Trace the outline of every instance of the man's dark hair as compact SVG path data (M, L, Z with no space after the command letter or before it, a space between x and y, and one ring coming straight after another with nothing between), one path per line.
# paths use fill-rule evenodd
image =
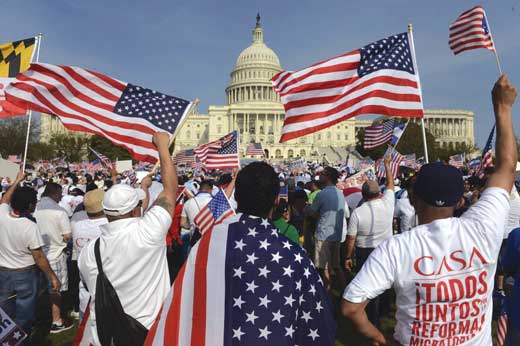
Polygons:
M201 181L200 184L200 190L209 188L210 189L214 188L213 187L213 181L208 179Z
M303 188L304 188L305 184L303 181L299 181L297 184L298 187Z
M218 181L218 184L219 186L226 185L230 184L233 178L232 178L231 174L227 173L222 175L221 175Z
M61 185L58 184L53 182L49 182L46 186L42 194L42 197L47 197L52 196L57 194L61 194L62 190L62 189Z
M21 213L25 213L30 212L31 205L35 205L37 201L37 192L33 189L29 187L20 187L16 188L12 195L10 204L12 209L16 211Z
M275 200L279 194L280 184L278 176L272 167L266 163L262 162L253 162L245 167L239 172L236 180L235 197L238 207L236 211L255 216L267 217L274 204Z
M327 175L334 184L336 184L338 180L339 176L339 173L335 168L328 166L324 168L323 173Z

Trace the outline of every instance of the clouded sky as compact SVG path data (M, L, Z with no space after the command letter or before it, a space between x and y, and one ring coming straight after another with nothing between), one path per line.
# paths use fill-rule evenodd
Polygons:
M7 42L44 33L40 61L56 64L73 65L92 69L120 79L181 97L201 100L199 110L205 113L209 104L225 104L225 89L238 54L251 43L256 13L261 12L265 41L278 55L284 69L298 69L318 61L355 49L392 34L406 31L407 23L413 23L416 48L425 106L429 108L460 108L475 111L475 135L478 145L483 146L493 122L490 91L498 75L494 54L485 50L470 51L456 57L450 52L447 41L448 26L461 12L477 4L483 5L486 10L504 70L513 82L520 86L520 0L482 1L478 3L472 0L380 0L364 1L342 0L262 0L205 0L176 1L172 0L103 0L1 0L2 10L0 14L0 42ZM516 131L520 133L520 105L516 106L514 114Z

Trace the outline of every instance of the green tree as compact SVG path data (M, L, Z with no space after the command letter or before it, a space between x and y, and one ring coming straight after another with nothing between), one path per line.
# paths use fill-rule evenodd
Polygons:
M64 157L66 161L71 162L79 162L85 158L88 150L89 137L83 134L79 133L58 133L53 135L50 139L49 144L54 147L54 157Z
M49 143L40 142L36 142L31 144L28 151L28 159L33 162L40 160L50 160L56 158L55 151L56 153L56 147Z
M95 135L90 138L89 146L98 152L106 156L113 161L117 160L128 160L132 158L129 152L125 149L114 144L105 138ZM91 161L95 159L94 154L89 150L88 156Z
M3 119L0 119L0 153L2 157L6 157L9 155L23 155L24 151L27 132L28 118L27 116L21 116L19 117L15 117ZM31 123L31 130L29 139L29 143L35 143L38 138L37 128L33 120Z

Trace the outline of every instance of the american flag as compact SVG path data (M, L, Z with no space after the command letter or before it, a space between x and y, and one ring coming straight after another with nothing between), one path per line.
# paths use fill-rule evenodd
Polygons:
M416 167L416 154L414 153L412 154L405 155L403 156L403 160L401 163L402 166L404 166L415 169Z
M133 186L137 181L137 178L135 172L131 170L126 170L128 171L124 171L121 175L126 178L128 178L129 184Z
M201 235L212 230L215 225L220 224L224 220L235 213L228 200L223 190L220 189L207 205L202 208L194 218L194 222L199 228Z
M449 165L451 165L455 167L460 169L461 168L464 166L465 157L464 153L461 154L453 155L449 157Z
M238 152L238 147L237 132L234 131L229 134L217 140L198 147L194 151L206 169L224 169L240 167L240 164Z
M494 124L491 131L489 135L485 146L482 152L482 154L480 166L477 172L477 175L481 177L484 176L484 170L488 167L493 167L492 152L495 133L495 124Z
M193 149L189 149L187 150L179 151L174 157L173 162L178 165L180 164L184 164L186 165L195 163L195 154Z
M481 6L476 6L471 9L462 13L449 27L449 45L455 55L468 50L480 48L484 48L495 52L494 42L488 27L485 11Z
M111 169L113 165L111 160L106 156L90 147L89 148L105 169Z
M370 44L362 48L313 65L309 67L295 72L283 71L273 77L272 82L274 88L279 93L286 112L280 143L318 131L355 116L363 114L377 114L402 117L423 117L423 107L419 79L412 42L408 33L401 33Z
M254 156L257 155L264 156L264 151L263 151L261 143L250 143L247 148L246 151L246 155L250 155Z
M318 273L304 250L280 234L275 226L266 219L239 214L229 218L223 223L204 235L191 251L172 288L155 323L149 332L144 346L233 345L258 345L262 344L311 346L334 345L335 323L328 297Z
M474 158L476 159L472 159L468 164L469 167L472 168L476 168L480 166L480 162L481 162L480 158Z
M158 153L152 142L152 137L155 132L162 131L174 134L185 118L192 103L186 100L170 96L145 88L108 77L99 73L75 67L35 63L25 72L17 76L16 80L6 88L7 101L25 109L57 115L68 130L97 134L128 150L135 159L154 163L158 160Z
M370 126L365 128L364 137L364 143L363 145L364 149L371 149L377 147L386 143L392 139L394 127L395 120L392 118L384 122Z
M507 333L508 318L507 311L508 306L507 305L507 297L502 297L501 300L501 309L497 324L496 345L499 346L504 346L505 340Z
M391 147L388 147L383 157L376 162L377 172L377 177L380 179L386 177L386 172L384 164L384 159L387 155L391 154L391 163L390 161L391 170L394 180L398 176L400 164L404 160L404 156Z
M370 159L363 159L359 161L359 169L361 170L365 169L374 164L374 161Z
M406 127L406 124L397 124L394 128L393 130L392 137L390 141L390 144L395 147L398 143L400 139L403 134Z

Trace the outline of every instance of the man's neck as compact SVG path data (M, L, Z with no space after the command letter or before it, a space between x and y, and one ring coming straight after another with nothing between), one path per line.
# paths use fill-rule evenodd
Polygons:
M418 215L418 224L420 225L429 224L433 222L438 220L445 219L453 217L453 212L440 211L437 213L431 213L420 215Z

